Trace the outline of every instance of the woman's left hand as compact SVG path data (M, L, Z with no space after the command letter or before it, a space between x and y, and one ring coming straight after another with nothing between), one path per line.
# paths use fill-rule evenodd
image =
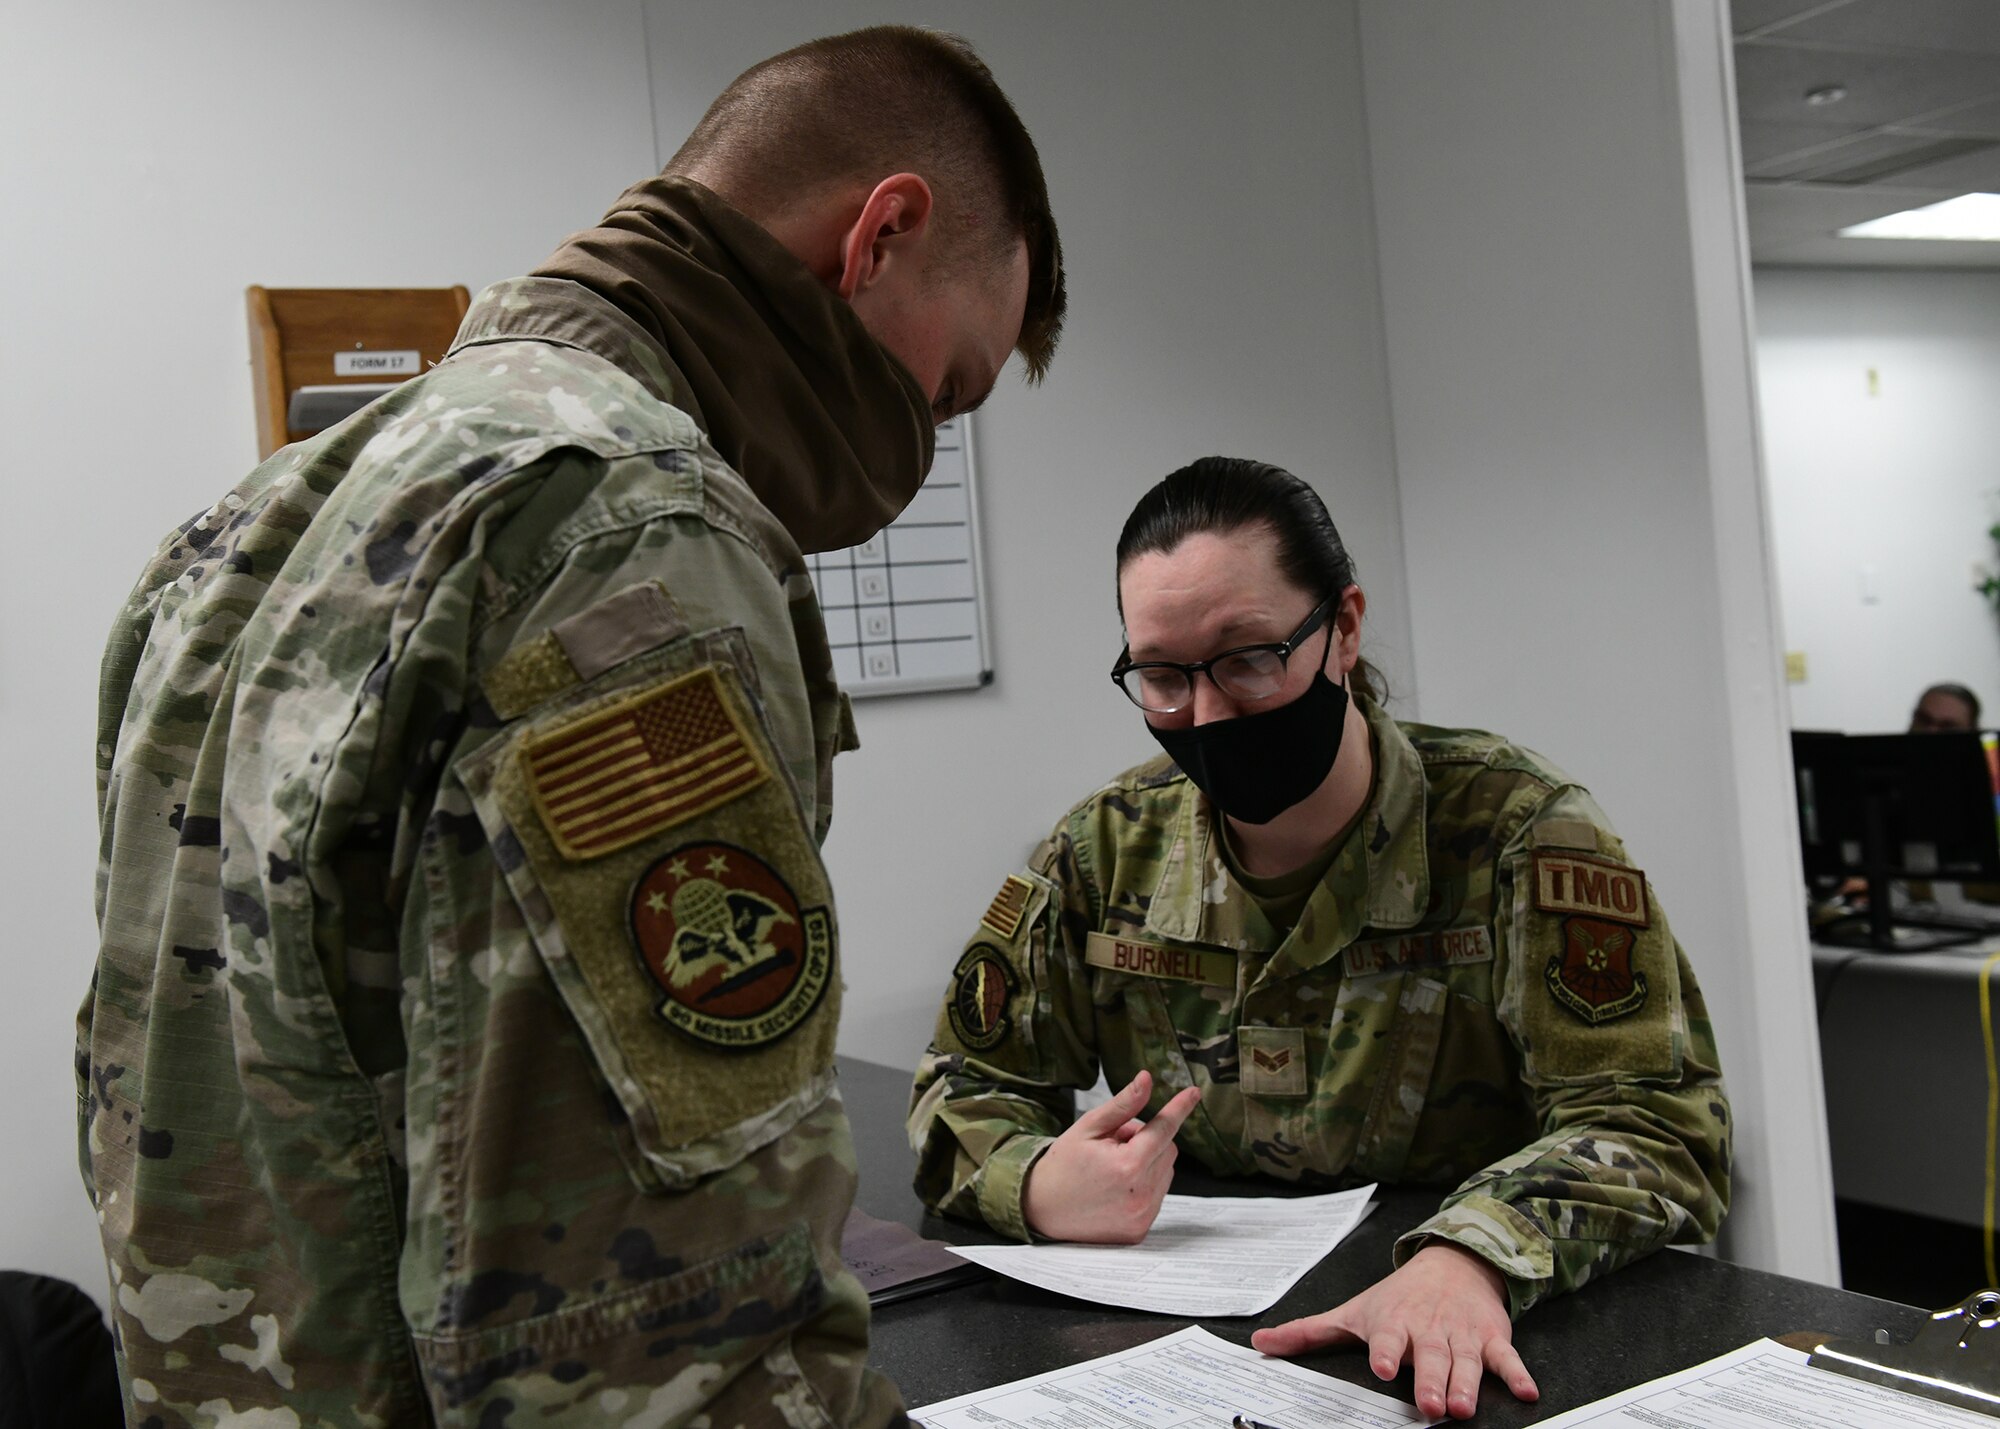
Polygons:
M1518 1399L1533 1402L1539 1391L1512 1343L1504 1280L1483 1258L1441 1241L1425 1246L1388 1277L1334 1309L1254 1333L1252 1347L1270 1355L1291 1356L1344 1342L1366 1343L1373 1372L1382 1380L1394 1379L1406 1359L1413 1363L1416 1405L1423 1414L1466 1419L1474 1413L1483 1372L1498 1375Z

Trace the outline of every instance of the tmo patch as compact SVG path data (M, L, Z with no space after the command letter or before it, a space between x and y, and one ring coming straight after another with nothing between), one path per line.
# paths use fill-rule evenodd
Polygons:
M1017 974L998 949L987 943L976 943L966 950L955 969L949 1004L949 1015L954 1032L962 1044L973 1050L988 1050L1006 1037L1012 1025L1008 1007L1019 984Z
M1644 928L1651 924L1644 875L1640 870L1577 855L1538 853L1533 857L1535 906L1540 911L1562 914L1574 913Z
M720 1048L753 1049L773 1043L798 1027L821 1001L831 981L834 950L831 921L825 908L801 909L791 889L768 864L744 849L718 841L683 845L653 863L637 882L631 898L630 915L635 950L647 973L664 994L654 1011L668 1024L697 1041Z

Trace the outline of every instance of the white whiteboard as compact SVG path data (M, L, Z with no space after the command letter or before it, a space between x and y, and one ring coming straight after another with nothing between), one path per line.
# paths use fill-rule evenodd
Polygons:
M824 616L837 680L853 697L977 687L992 680L985 615L970 416L961 416L937 428L935 458L929 477L907 509L889 526L863 545L806 556Z

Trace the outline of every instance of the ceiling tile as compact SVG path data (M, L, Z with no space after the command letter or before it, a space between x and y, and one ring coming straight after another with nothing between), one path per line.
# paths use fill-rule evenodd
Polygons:
M1961 155L1928 165L1903 171L1895 176L1894 181L1899 188L1919 188L1949 192L1953 195L1970 192L2000 192L2000 145L1980 152Z
M1934 187L1922 176L1933 168L1994 147L1993 141L1958 137L1940 139L1885 133L1847 144L1795 165L1790 173L1763 175L1759 177L1803 178L1823 183L1854 185L1890 182L1902 187L1925 188Z
M1740 124L1739 133L1742 156L1746 169L1758 169L1765 165L1807 153L1816 154L1868 130L1866 125L1846 128L1801 124L1778 124L1748 121ZM1755 177L1780 176L1757 173Z
M1747 122L1877 125L1912 120L1936 110L2000 97L2000 57L1943 53L1918 55L1831 49L1760 40L1735 45L1739 114ZM1848 91L1845 99L1822 110L1804 102L1806 92L1837 83Z
M1858 0L1733 0L1731 7L1731 25L1733 33L1741 35L1815 11L1827 10L1830 5L1855 4Z
M1856 0L1849 4L1801 18L1778 32L1783 38L2000 56L2000 5L1993 0Z
M1771 244L1834 234L1840 228L1932 201L1933 194L1896 189L1842 186L1776 185L1753 183L1746 186L1746 215L1754 257Z
M1994 99L1960 108L1942 117L1928 120L1923 125L1926 130L2000 138L2000 96Z

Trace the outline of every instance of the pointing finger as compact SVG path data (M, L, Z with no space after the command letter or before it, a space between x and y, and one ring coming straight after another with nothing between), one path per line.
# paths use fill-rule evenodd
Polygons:
M1188 1087L1175 1095L1152 1119L1138 1136L1134 1138L1135 1142L1149 1141L1159 1148L1170 1146L1175 1136L1200 1099L1200 1090L1195 1087Z
M1145 1107L1150 1095L1152 1080L1149 1072L1141 1069L1127 1085L1107 1101L1087 1111L1076 1119L1073 1128L1087 1136L1109 1137Z

